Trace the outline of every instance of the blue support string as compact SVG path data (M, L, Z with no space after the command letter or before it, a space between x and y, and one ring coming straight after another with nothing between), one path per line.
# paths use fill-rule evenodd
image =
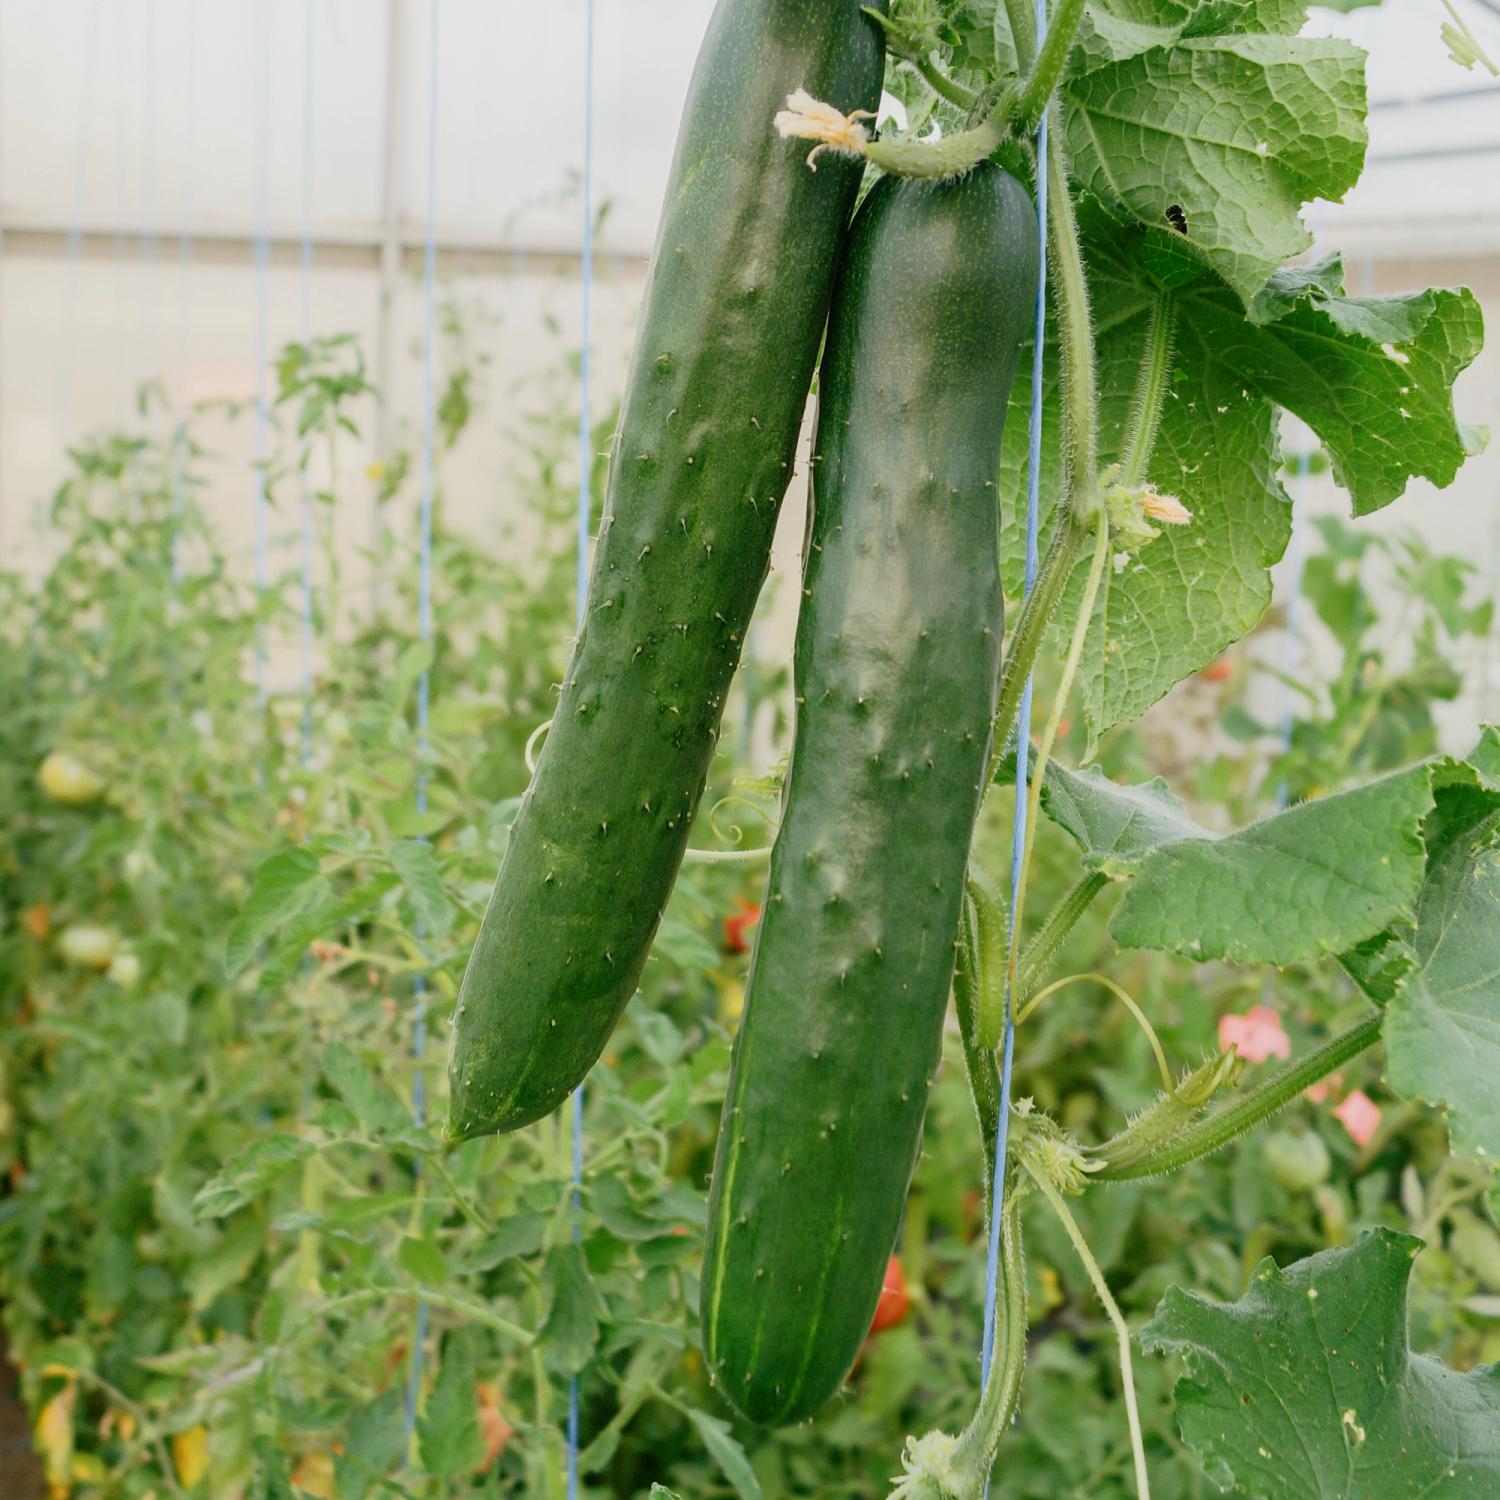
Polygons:
M1044 398L1047 253L1048 123L1045 111L1036 131L1036 198L1038 265L1030 410L1025 575L1025 596L1031 595L1039 565L1039 508ZM996 1303L1014 1049L1014 1009L1007 965L999 1108L986 1263L981 1379L987 1379L993 1357L996 1326ZM1020 702L1016 734L1017 762L1015 781L1016 792L1011 843L1011 877L1007 952L1014 939L1014 919L1018 901L1027 828L1027 783L1034 678L1028 673ZM1046 0L1036 0L1036 28L1039 39L1045 35L1047 21Z
M582 335L580 361L579 474L576 545L576 620L578 635L582 635L587 594L592 501L591 486L592 461L590 384L591 362L591 293L593 273L592 171L593 165L594 51L594 0L585 0L583 179L582 183ZM577 1500L579 1492L579 1379L575 1373L569 1383L566 1440L566 1500ZM584 1087L580 1082L571 1099L571 1131L572 1205L575 1213L574 1240L580 1235L576 1215L579 1206L583 1161Z
M271 101L269 15L267 0L261 0L258 16L256 55L256 220L254 244L255 287L255 356L256 384L254 432L255 487L253 505L254 580L257 599L264 595L268 582L268 503L267 476L269 457L269 275L270 247L269 214L269 144ZM265 706L267 658L263 624L258 625L255 653L255 682L258 705Z
M434 374L436 250L435 222L438 97L438 53L440 0L431 0L429 47L429 100L427 154L427 184L423 282L424 312L422 382L422 421L420 450L418 631L420 643L429 647L433 639L432 575L433 553L435 391ZM415 1006L411 1048L415 1065L412 1096L413 1119L420 1126L426 1119L425 1079L421 1067L426 1042L427 992L425 976L418 974L414 981ZM416 739L418 758L415 793L417 811L424 814L428 808L426 758L430 697L430 671L425 666L417 682ZM427 1332L427 1303L418 1303L405 1404L405 1422L408 1435L414 1430Z

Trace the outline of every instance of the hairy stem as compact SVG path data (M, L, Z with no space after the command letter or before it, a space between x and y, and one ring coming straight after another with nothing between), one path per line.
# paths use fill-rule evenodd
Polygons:
M1120 480L1126 486L1137 486L1144 482L1159 428L1169 384L1175 305L1169 292L1162 291L1152 304L1143 354L1134 394L1120 461Z
M1061 137L1060 122L1054 110L1048 132L1048 210L1052 277L1057 290L1060 333L1065 455L1069 479L1065 489L1075 510L1082 503L1086 510L1097 503L1094 492L1097 475L1097 403L1094 338L1087 283L1077 221L1069 184L1069 165Z
M1078 229L1069 189L1067 162L1055 128L1048 131L1047 213L1056 303L1060 328L1064 443L1064 488L1056 526L1032 589L1025 600L1004 663L995 728L995 756L991 779L1005 750L1026 683L1064 589L1101 508L1097 492L1096 386L1093 329Z
M1025 600L1005 656L996 715L990 781L997 775L1019 712L1023 692L1063 592L1077 562L1082 545L1090 533L1065 510L1041 560L1035 583Z
M1109 526L1106 514L1101 510L1095 523L1096 538L1094 552L1057 693L1039 745L1029 790L1017 785L1016 796L1029 795L1029 801L1025 840L1011 921L1011 941L1008 963L1011 996L1017 992L1022 922L1037 821L1040 816L1040 796L1050 755L1056 739L1087 637L1109 554Z
M1016 1415L1026 1354L1027 1315L1024 1257L1018 1195L1013 1189L1006 1193L1001 1225L1000 1291L1003 1320L980 1401L973 1418L958 1438L953 1463L959 1471L973 1474L981 1490L994 1463L999 1443Z
M1059 80L1084 12L1084 0L1061 0L1050 20L1044 42L1024 85L1016 108L1015 127L1018 132L1028 134L1033 132L1050 102Z
M1185 1129L1162 1150L1142 1160L1112 1167L1107 1160L1091 1177L1096 1181L1126 1181L1168 1173L1224 1147L1279 1111L1309 1087L1379 1040L1383 1017L1378 1011L1299 1061L1291 1063L1231 1105Z
M1006 15L1017 55L1018 68L1023 71L1030 65L1036 51L1036 32L1033 6L1026 0L1005 0Z
M992 1210L989 1200L994 1180L1000 1103L1000 1072L994 1049L983 1046L979 1040L978 953L977 920L972 897L966 892L961 916L958 951L953 984L953 992L968 1080L980 1127L986 1163L985 1175L986 1219Z
M1119 1350L1119 1361L1135 1470L1136 1489L1139 1500L1149 1500L1150 1489L1137 1406L1128 1326L1081 1231L1058 1190L1045 1176L1027 1163L1027 1170L1055 1213L1073 1245L1115 1331Z
M1018 1000L1026 999L1055 959L1063 943L1100 893L1109 883L1108 877L1094 870L1076 883L1049 914L1041 927L1022 953L1018 970L1016 996Z
M978 104L980 96L947 76L930 56L914 56L910 60L921 76L939 96L960 109L971 110Z

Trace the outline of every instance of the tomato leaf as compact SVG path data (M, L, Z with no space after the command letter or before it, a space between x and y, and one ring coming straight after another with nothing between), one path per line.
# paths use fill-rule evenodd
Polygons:
M248 966L260 944L283 923L328 893L328 885L321 877L318 858L305 848L293 847L278 851L257 868L244 904L230 928L226 941L225 965L232 978Z
M1477 1498L1500 1492L1500 1371L1494 1367L1458 1374L1430 1356L1411 1354L1406 1327L1406 1296L1412 1261L1422 1241L1379 1228L1351 1247L1324 1251L1281 1270L1268 1258L1257 1267L1246 1295L1233 1304L1220 1304L1173 1286L1139 1336L1146 1349L1182 1354L1188 1371L1175 1390L1180 1429L1213 1483L1257 1500L1299 1500L1360 1494Z
M193 1199L193 1210L199 1220L221 1218L240 1210L314 1153L312 1142L293 1135L281 1133L255 1140L231 1157L222 1170L202 1187Z
M426 841L417 839L403 839L392 845L389 852L392 864L400 877L424 934L441 935L450 929L456 912L446 893L432 848Z
M543 1269L543 1283L550 1302L546 1318L537 1340L543 1348L549 1368L569 1376L576 1374L586 1365L599 1339L603 1302L585 1261L581 1247L575 1243L554 1247L549 1253Z
M706 1448L741 1500L762 1500L762 1491L758 1480L741 1445L733 1436L726 1422L693 1408L687 1415L702 1439Z
M471 1343L464 1329L449 1335L443 1347L442 1364L417 1425L418 1442L424 1470L429 1476L450 1479L469 1473L484 1459L485 1445L479 1425L475 1389L475 1364Z

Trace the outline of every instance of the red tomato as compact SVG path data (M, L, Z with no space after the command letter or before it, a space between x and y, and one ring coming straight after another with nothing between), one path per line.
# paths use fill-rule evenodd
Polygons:
M900 1325L906 1318L910 1308L910 1301L900 1257L892 1255L888 1262L880 1294L870 1328L871 1335Z
M748 930L758 924L762 911L758 904L740 901L736 911L724 919L724 944L726 951L732 954L743 954L749 950L749 943L746 936Z

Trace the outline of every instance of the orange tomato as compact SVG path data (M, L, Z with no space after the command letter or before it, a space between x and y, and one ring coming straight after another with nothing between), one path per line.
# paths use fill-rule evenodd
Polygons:
M748 951L749 943L746 933L760 922L761 914L760 905L741 900L737 904L737 910L724 919L724 947L730 954L742 954Z
M910 1298L906 1285L903 1268L899 1256L892 1255L889 1259L870 1330L873 1335L899 1325L907 1318L910 1307Z

